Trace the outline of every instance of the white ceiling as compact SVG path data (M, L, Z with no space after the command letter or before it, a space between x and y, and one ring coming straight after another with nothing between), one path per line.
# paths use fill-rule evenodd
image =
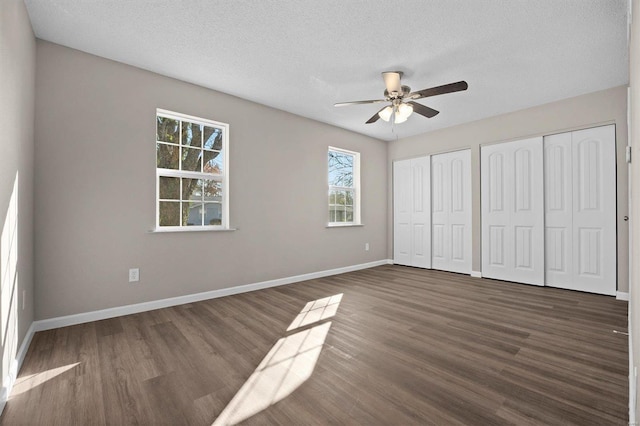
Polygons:
M136 0L25 0L36 37L176 78L384 140L392 140L628 83L627 0L384 0ZM405 123L394 126L381 120L369 125L363 123L381 107L377 104L333 108L335 102L382 98L384 87L381 71L404 70L403 83L417 90L461 80L468 81L469 90L418 101L442 112L431 120L414 114Z

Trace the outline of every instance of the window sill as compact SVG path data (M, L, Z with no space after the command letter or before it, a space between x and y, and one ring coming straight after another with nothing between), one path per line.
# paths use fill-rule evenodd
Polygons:
M365 225L363 224L358 224L349 223L345 224L329 224L325 227L328 228L339 228L358 227L362 227Z
M232 228L210 227L194 227L172 227L156 228L147 232L152 233L164 233L187 232L229 232L239 230L236 228Z

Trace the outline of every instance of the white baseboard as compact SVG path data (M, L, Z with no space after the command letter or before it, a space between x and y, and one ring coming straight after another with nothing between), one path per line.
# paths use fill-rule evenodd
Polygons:
M10 361L8 374L6 375L2 385L2 389L0 395L0 414L2 413L17 377L35 332L35 325L33 322L29 328L17 353L15 358Z
M319 278L390 264L389 258L378 261L310 273L267 281L199 293L158 300L82 313L36 321L34 323L35 331L41 331L106 319L153 310L211 299L242 293L304 281Z
M621 300L628 301L629 299L629 293L627 292L616 292L616 298L617 300Z
M480 278L482 277L482 273L478 271L471 271L470 276L476 278Z

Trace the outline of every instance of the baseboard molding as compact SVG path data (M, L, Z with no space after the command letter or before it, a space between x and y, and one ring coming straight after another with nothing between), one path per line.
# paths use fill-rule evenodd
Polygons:
M17 378L18 372L19 372L35 332L35 323L32 323L29 328L16 355L15 359L11 360L8 373L3 382L0 398L0 415L4 409L9 396Z
M616 298L617 300L621 300L628 301L629 299L629 293L627 292L616 292Z
M34 326L35 331L42 331L116 317L190 303L274 287L314 279L385 265L390 263L389 258L377 261L310 273L267 281L187 295L141 303L70 315L35 321Z
M482 277L482 273L478 271L471 271L470 276L476 278L480 278Z

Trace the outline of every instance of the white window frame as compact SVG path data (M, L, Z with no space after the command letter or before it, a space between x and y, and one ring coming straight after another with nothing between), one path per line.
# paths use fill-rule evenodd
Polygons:
M345 187L328 185L327 200L326 206L329 207L330 203L329 202L331 191L338 191L343 190L353 191L353 221L349 222L331 222L330 217L329 208L327 208L327 227L329 227L361 226L361 198L360 175L360 153L340 148L329 146L327 152L327 177L326 181L328 184L329 178L329 174L328 153L331 151L353 156L353 187Z
M155 201L156 205L155 212L155 232L211 231L224 231L231 230L229 223L229 152L228 148L229 134L229 124L179 113L162 109L157 109L155 119L157 127L157 117L159 116L180 121L180 134L182 134L181 123L184 121L209 127L215 127L221 129L223 135L222 139L223 169L221 174L217 174L170 169L158 168L156 158L156 192ZM160 177L172 177L214 180L221 183L222 189L221 214L222 213L221 225L179 226L160 226ZM156 144L166 142L156 140ZM173 144L179 146L182 151L181 145Z

